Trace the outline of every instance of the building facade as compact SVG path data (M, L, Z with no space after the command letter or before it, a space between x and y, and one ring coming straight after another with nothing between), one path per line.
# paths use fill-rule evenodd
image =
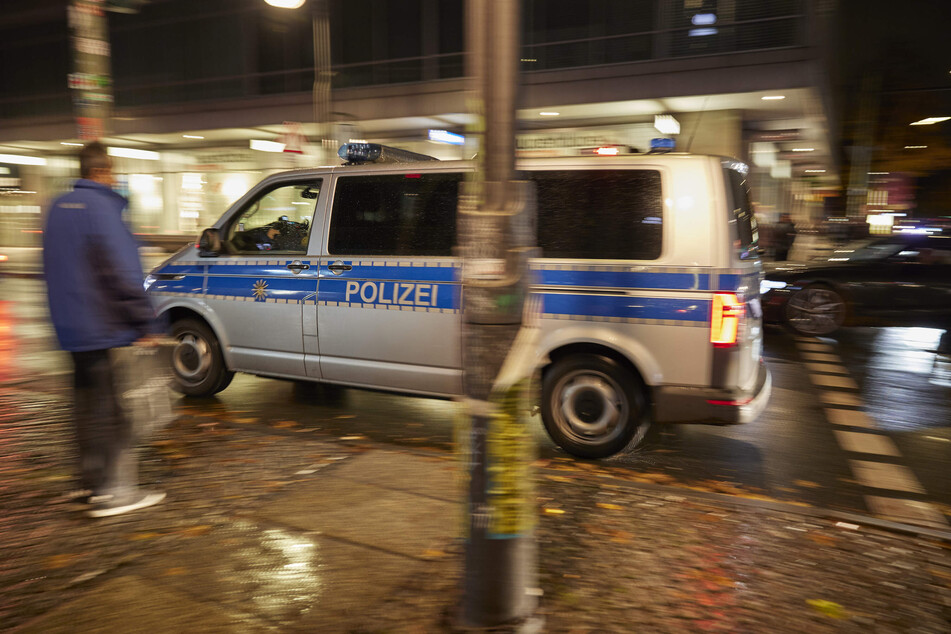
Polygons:
M323 23L313 0L297 11L270 7L262 0L150 0L131 13L108 13L113 104L104 141L115 150L121 190L130 197L129 221L138 233L161 235L195 234L266 173L329 160L328 145L356 138L389 144L443 158L465 158L472 145L429 140L431 129L463 135L472 119L464 99L464 0L328 0L329 61L313 42ZM750 164L758 211L767 223L786 211L805 221L821 213L821 194L838 186L829 68L832 2L810 0L523 0L523 13L518 151L526 156L579 154L604 145L646 151L652 137L671 136L678 150L733 156ZM69 83L72 54L66 0L10 0L0 27L0 173L0 245L37 245L44 206L76 177L75 149L80 141ZM326 103L315 103L315 67L329 67L330 96Z

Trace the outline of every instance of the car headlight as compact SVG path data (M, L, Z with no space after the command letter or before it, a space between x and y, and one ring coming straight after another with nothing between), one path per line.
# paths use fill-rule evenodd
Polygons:
M760 282L760 294L762 295L766 294L769 290L776 289L782 289L786 287L788 283L781 281L777 281L765 279Z
M150 288L157 280L156 276L150 274L145 277L143 282L144 290L147 292Z

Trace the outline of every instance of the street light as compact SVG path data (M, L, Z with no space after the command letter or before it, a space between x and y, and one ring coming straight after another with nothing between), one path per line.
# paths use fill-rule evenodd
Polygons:
M319 157L321 161L328 160L335 155L334 141L332 137L332 124L330 120L331 106L331 63L329 21L329 14L327 0L311 0L311 9L313 32L314 72L313 95L314 120L319 147ZM301 7L307 0L264 0L268 5L284 9L296 9Z

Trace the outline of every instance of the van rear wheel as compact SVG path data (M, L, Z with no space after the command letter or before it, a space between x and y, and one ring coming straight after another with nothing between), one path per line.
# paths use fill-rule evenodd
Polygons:
M211 329L205 324L195 319L186 318L176 321L172 326L172 335L176 342L172 352L173 388L183 394L193 396L211 396L225 389L233 379L234 373L226 369L218 340Z
M610 358L592 354L576 354L557 361L544 375L542 388L542 415L544 424L553 441L567 452L577 457L594 459L609 457L642 440L649 426L647 400L643 384L634 374Z

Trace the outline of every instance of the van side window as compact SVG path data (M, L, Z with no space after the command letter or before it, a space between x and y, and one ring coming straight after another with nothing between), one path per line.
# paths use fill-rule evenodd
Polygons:
M527 172L537 186L537 210L538 244L542 249L544 257L552 258L652 260L660 256L662 244L663 216L662 193L660 173L655 170L592 170L554 171Z
M458 188L463 174L423 173L373 176L344 176L337 179L328 240L329 254L429 256L450 256L455 243Z
M244 208L239 216L230 223L225 232L225 250L231 254L256 254L267 250L287 254L303 254L307 252L312 219L322 183L319 179L311 182L276 186L262 193Z

